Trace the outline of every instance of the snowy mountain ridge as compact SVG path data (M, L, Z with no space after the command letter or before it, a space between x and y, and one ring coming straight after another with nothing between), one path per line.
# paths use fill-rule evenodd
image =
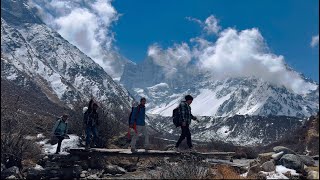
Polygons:
M2 77L22 85L26 79L34 81L35 84L40 87L50 100L56 103L63 103L72 108L80 101L86 101L93 95L99 102L104 103L111 107L116 106L123 110L129 109L131 98L127 91L116 83L102 68L86 55L77 48L64 39L56 32L44 24L37 16L33 14L32 10L28 5L26 1L2 1L1 8L1 63L4 68L2 68Z
M166 78L166 70L152 62L149 58L144 61L140 64L127 66L120 81L136 98L143 96L147 98L148 102L147 106L149 114L158 114L164 116L171 116L173 110L183 98L186 94L190 94L195 98L191 106L193 114L199 116L229 117L236 115L261 115L265 116L272 115L281 115L297 117L307 117L316 113L319 108L319 85L304 78L304 81L308 83L311 88L308 93L300 94L296 93L291 90L254 77L238 78L229 78L221 80L216 80L205 73L201 72L187 72L189 70L177 69L179 75Z

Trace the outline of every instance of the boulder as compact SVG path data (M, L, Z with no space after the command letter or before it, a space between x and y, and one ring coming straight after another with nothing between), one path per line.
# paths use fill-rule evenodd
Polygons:
M284 153L285 154L297 154L292 150L283 146L277 146L273 148L273 151L277 153L281 152L282 150Z
M107 165L105 169L104 170L105 174L109 173L113 175L120 174L125 174L126 172L126 170L118 166L114 165Z
M280 160L281 158L284 154L284 152L282 151L277 153L272 155L272 158L276 161Z
M268 161L262 164L261 166L262 170L266 172L271 172L276 170L274 169L276 169L274 160L269 160L271 161Z
M274 152L271 152L267 153L263 153L258 155L258 159L261 164L263 164L263 163L268 161L272 159L272 154L273 156Z
M285 156L284 154L280 160L280 164L290 169L292 169L296 170L300 172L304 169L304 165L300 157L296 155L292 154L285 154Z
M319 172L315 171L312 171L308 172L307 180L308 179L319 179Z
M304 164L307 166L314 166L315 164L315 162L313 158L309 156L303 155L299 155L299 156Z
M260 165L256 165L251 167L250 166L247 176L248 177L250 178L251 176L252 178L257 177L258 173L262 170L261 169Z
M13 175L14 176L16 177L19 176L19 168L15 166L13 166L9 168L2 171L1 174L1 179L4 179L8 177Z

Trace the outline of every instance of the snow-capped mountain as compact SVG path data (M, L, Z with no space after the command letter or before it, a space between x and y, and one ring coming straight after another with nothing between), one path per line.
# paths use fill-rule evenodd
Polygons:
M23 85L26 79L33 81L46 95L52 102L65 104L72 108L78 101L86 101L92 96L108 107L116 107L120 110L128 110L132 99L126 90L115 82L104 70L104 69L77 48L64 39L55 31L43 23L24 0L16 1L2 0L1 5L1 77L9 80L18 84Z
M302 94L298 94L283 86L275 85L269 82L254 77L238 78L231 78L220 80L216 80L209 75L203 72L197 71L193 68L185 69L173 69L176 72L174 76L167 76L169 70L159 66L150 59L146 59L141 64L126 66L120 82L138 99L141 95L146 97L148 101L147 107L150 114L158 114L164 116L171 116L173 110L184 97L187 94L191 94L195 99L191 105L193 114L199 116L205 116L228 117L236 115L259 115L263 116L272 115L281 115L297 117L307 117L318 112L319 106L319 88L318 84L304 79L305 82L309 83L312 88L308 93Z

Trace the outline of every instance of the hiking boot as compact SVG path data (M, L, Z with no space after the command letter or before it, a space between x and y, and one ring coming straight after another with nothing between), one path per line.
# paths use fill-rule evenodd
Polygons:
M91 147L87 145L85 146L85 150L87 150L87 151L91 149Z
M189 148L188 152L192 153L196 152L194 148L192 147L190 148Z
M133 153L138 151L134 148L131 148L131 152Z
M175 147L174 146L173 151L180 152L182 151L178 148L180 147Z
M150 146L146 146L145 149L145 151L151 150Z

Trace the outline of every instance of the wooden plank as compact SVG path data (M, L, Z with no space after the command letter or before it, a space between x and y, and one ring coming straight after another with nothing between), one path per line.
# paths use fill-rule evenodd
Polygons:
M91 150L86 150L83 148L78 148L74 149L70 149L69 152L72 154L78 154L85 155L83 154L90 155L95 155L116 156L131 156L129 157L138 156L149 156L151 157L156 156L165 157L172 156L176 156L188 154L188 152L184 152L168 151L153 150L137 149L137 152L132 153L130 149L114 149L94 148L89 149ZM192 152L189 154L192 154L207 157L228 157L228 158L234 155L236 153L234 152L210 152L206 153L196 152Z

